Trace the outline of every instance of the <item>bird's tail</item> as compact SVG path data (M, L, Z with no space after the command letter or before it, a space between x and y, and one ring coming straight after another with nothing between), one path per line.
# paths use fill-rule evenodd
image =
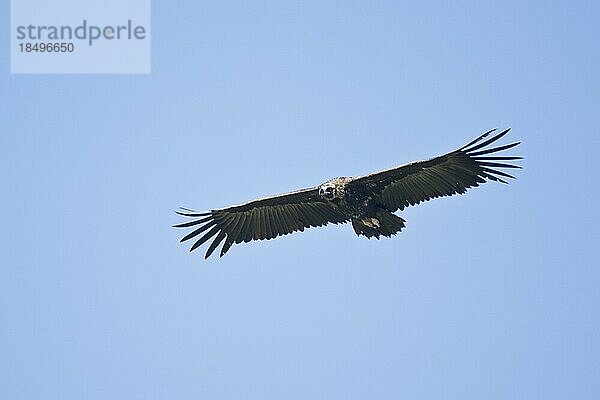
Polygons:
M405 220L398 216L386 210L378 210L376 214L372 216L363 216L359 218L352 218L352 226L358 236L363 235L370 239L372 237L376 237L378 240L381 235L388 237L390 237L401 231L405 226Z

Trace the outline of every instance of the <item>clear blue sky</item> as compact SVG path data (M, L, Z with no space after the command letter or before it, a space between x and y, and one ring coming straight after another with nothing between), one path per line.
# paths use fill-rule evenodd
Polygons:
M600 395L600 271L596 254L599 238L597 157L600 139L600 6L594 1L558 2L414 2L210 4L195 1L153 2L151 75L9 75L7 28L0 38L0 143L2 179L0 257L0 399L400 399L597 399ZM315 229L271 241L234 246L225 257L203 260L203 251L191 253L177 242L183 233L169 226L182 220L172 212L179 206L210 209L316 184L338 175L357 175L450 151L492 127L513 127L509 138L523 141L517 152L525 157L519 179L509 185L489 184L461 196L433 201L403 212L408 228L389 241L357 238L349 225ZM8 26L8 1L0 6L2 22Z

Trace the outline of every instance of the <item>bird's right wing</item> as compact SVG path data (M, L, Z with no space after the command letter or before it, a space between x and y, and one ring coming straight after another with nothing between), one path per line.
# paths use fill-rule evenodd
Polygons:
M270 239L297 231L302 231L306 228L326 225L328 223L342 223L347 221L345 215L339 211L336 205L318 196L318 188L309 188L285 194L260 199L236 206L199 213L192 210L176 213L186 217L196 218L194 220L176 225L173 227L184 228L199 226L181 239L181 243L204 233L191 247L192 251L216 235L204 258L208 258L220 243L225 240L220 256L224 255L234 243L248 242L254 240Z

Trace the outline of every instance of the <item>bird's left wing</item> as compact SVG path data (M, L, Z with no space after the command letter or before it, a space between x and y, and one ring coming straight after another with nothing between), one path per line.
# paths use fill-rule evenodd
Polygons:
M509 133L510 128L503 131L489 139L485 140L494 130L488 131L473 141L457 150L429 160L414 162L398 167L355 178L349 184L374 196L379 196L383 206L391 211L395 211L434 198L464 193L468 188L475 187L489 180L506 183L503 178L515 178L498 168L522 168L504 161L518 160L522 157L510 156L499 156L494 154L517 146L520 142L513 143L492 148L487 147Z
M204 258L208 258L220 243L225 240L220 256L224 255L234 243L248 242L254 240L270 239L297 231L302 231L306 228L326 225L328 223L339 223L346 222L347 218L338 209L336 205L321 198L318 194L318 188L309 188L285 194L259 199L243 204L222 209L217 209L201 213L189 210L177 214L196 219L176 225L173 227L184 228L199 226L181 239L181 243L205 233L191 246L190 251L195 249L216 235Z

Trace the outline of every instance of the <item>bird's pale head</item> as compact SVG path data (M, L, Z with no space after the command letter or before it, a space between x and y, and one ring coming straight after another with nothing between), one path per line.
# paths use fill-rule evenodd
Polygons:
M320 196L328 200L333 200L335 196L335 186L330 184L325 184L327 185L322 185L319 189L319 196Z
M337 198L343 198L344 194L344 188L345 178L336 178L322 184L319 188L319 196L325 199L329 200L333 200Z

